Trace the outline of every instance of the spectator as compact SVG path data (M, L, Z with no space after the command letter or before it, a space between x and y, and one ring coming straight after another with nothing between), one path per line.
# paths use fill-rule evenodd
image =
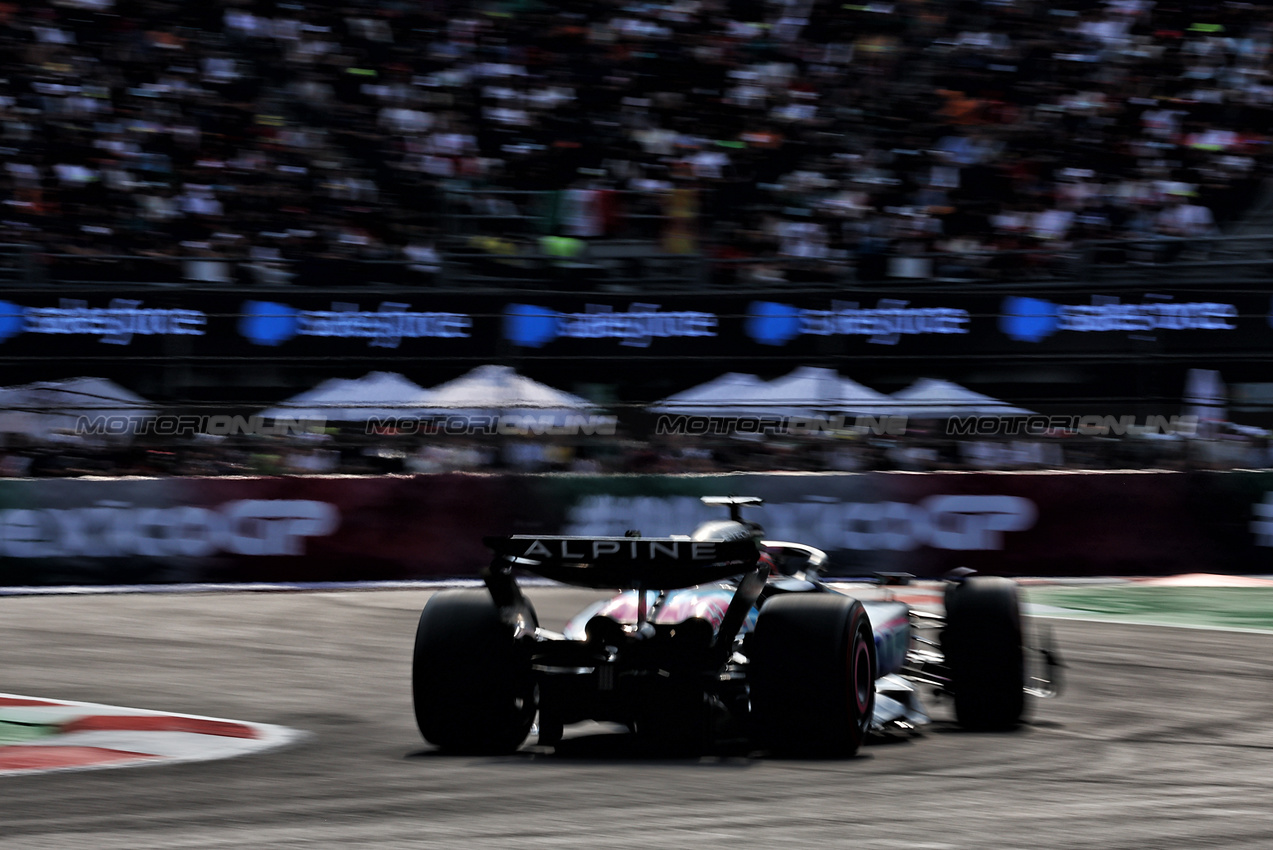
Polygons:
M674 185L701 189L706 224L754 232L775 208L800 228L774 236L768 259L859 259L861 278L887 274L889 253L932 249L939 241L967 237L987 251L1146 232L1145 206L1165 202L1147 230L1204 237L1243 207L1268 169L1273 31L1266 9L1233 2L1209 6L1201 23L1195 6L1112 0L1073 14L1046 4L941 6L684 0L631 7L554 2L482 8L452 1L420 6L380 0L333 6L242 0L227 8L147 0L35 0L10 7L0 24L0 143L7 163L0 175L0 237L58 252L119 256L230 233L255 250L259 234L312 229L306 248L333 260L393 256L402 233L437 223L443 193L461 188L571 190L570 233L593 239L614 187L659 193ZM939 219L940 225L897 235L895 209ZM276 281L287 257L251 256L254 275ZM417 267L432 264L426 246L397 254ZM996 274L1004 265L960 262L961 273ZM1193 186L1186 202L1170 198L1176 185Z

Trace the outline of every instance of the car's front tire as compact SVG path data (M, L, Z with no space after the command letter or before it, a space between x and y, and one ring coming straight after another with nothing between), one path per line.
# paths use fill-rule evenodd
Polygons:
M950 585L945 592L946 624L942 637L942 649L950 672L956 718L963 728L981 731L1002 731L1017 727L1025 714L1025 658L1021 607L1016 583L1005 578L976 575Z
M868 615L859 601L839 594L791 594L772 598L762 606L754 632L748 639L750 697L758 740L775 754L805 757L848 757L856 753L868 733L874 710L876 661L874 638Z
M418 621L413 662L413 693L416 721L425 740L444 750L465 753L497 754L515 751L526 739L536 713L535 694L528 647L515 638L512 627L503 621L493 600L484 590L441 591L428 601Z

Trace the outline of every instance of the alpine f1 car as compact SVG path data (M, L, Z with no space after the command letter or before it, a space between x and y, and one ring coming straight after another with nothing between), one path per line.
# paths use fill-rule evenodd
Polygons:
M522 745L536 723L540 745L557 745L565 725L586 720L619 722L659 749L702 752L720 740L743 740L773 753L806 756L851 756L871 732L912 729L930 722L919 696L922 685L952 697L957 723L974 730L1000 730L1016 726L1024 716L1026 695L1052 696L1058 659L1052 650L1026 648L1017 585L1005 578L958 574L944 588L945 615L912 607L885 589L866 602L819 578L828 556L811 545L765 540L759 525L741 519L742 507L761 503L752 497L705 497L704 503L727 506L731 518L704 523L691 535L648 539L633 531L624 537L505 536L485 538L494 555L482 589L443 591L432 597L421 613L414 648L413 691L416 720L425 740L446 751L475 753L511 752ZM559 634L541 628L513 573L519 569L574 586L622 591L576 615ZM882 577L878 583L897 583L900 577Z

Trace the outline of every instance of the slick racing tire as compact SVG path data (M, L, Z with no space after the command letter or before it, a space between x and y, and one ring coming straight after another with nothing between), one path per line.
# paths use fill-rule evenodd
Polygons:
M943 652L950 672L956 718L963 728L984 731L1000 731L1017 727L1024 715L1025 658L1021 609L1017 584L1006 578L977 576L949 585L945 591L946 625L941 638Z
M801 757L848 757L856 753L867 735L874 713L876 660L874 637L868 615L859 600L837 594L791 594L772 598L762 607L753 633L748 642L750 695L758 742L774 754Z
M526 739L537 711L528 645L515 639L512 628L501 620L497 607L488 593L481 590L442 591L431 598L421 613L416 635L413 663L413 693L416 722L425 740L445 751L479 754L513 753Z

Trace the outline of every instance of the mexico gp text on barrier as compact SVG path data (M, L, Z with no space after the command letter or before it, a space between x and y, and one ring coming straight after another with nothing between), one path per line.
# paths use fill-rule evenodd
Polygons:
M402 580L475 576L490 559L481 537L509 533L617 538L636 528L647 538L683 534L721 512L700 502L702 495L743 494L763 497L765 506L748 510L770 538L806 542L829 552L833 576L895 571L933 578L963 565L987 573L1019 576L1146 575L1188 572L1265 573L1273 540L1273 472L1071 472L1063 473L879 473L849 474L751 473L687 476L494 475L455 473L419 476L0 480L0 586L196 582Z

